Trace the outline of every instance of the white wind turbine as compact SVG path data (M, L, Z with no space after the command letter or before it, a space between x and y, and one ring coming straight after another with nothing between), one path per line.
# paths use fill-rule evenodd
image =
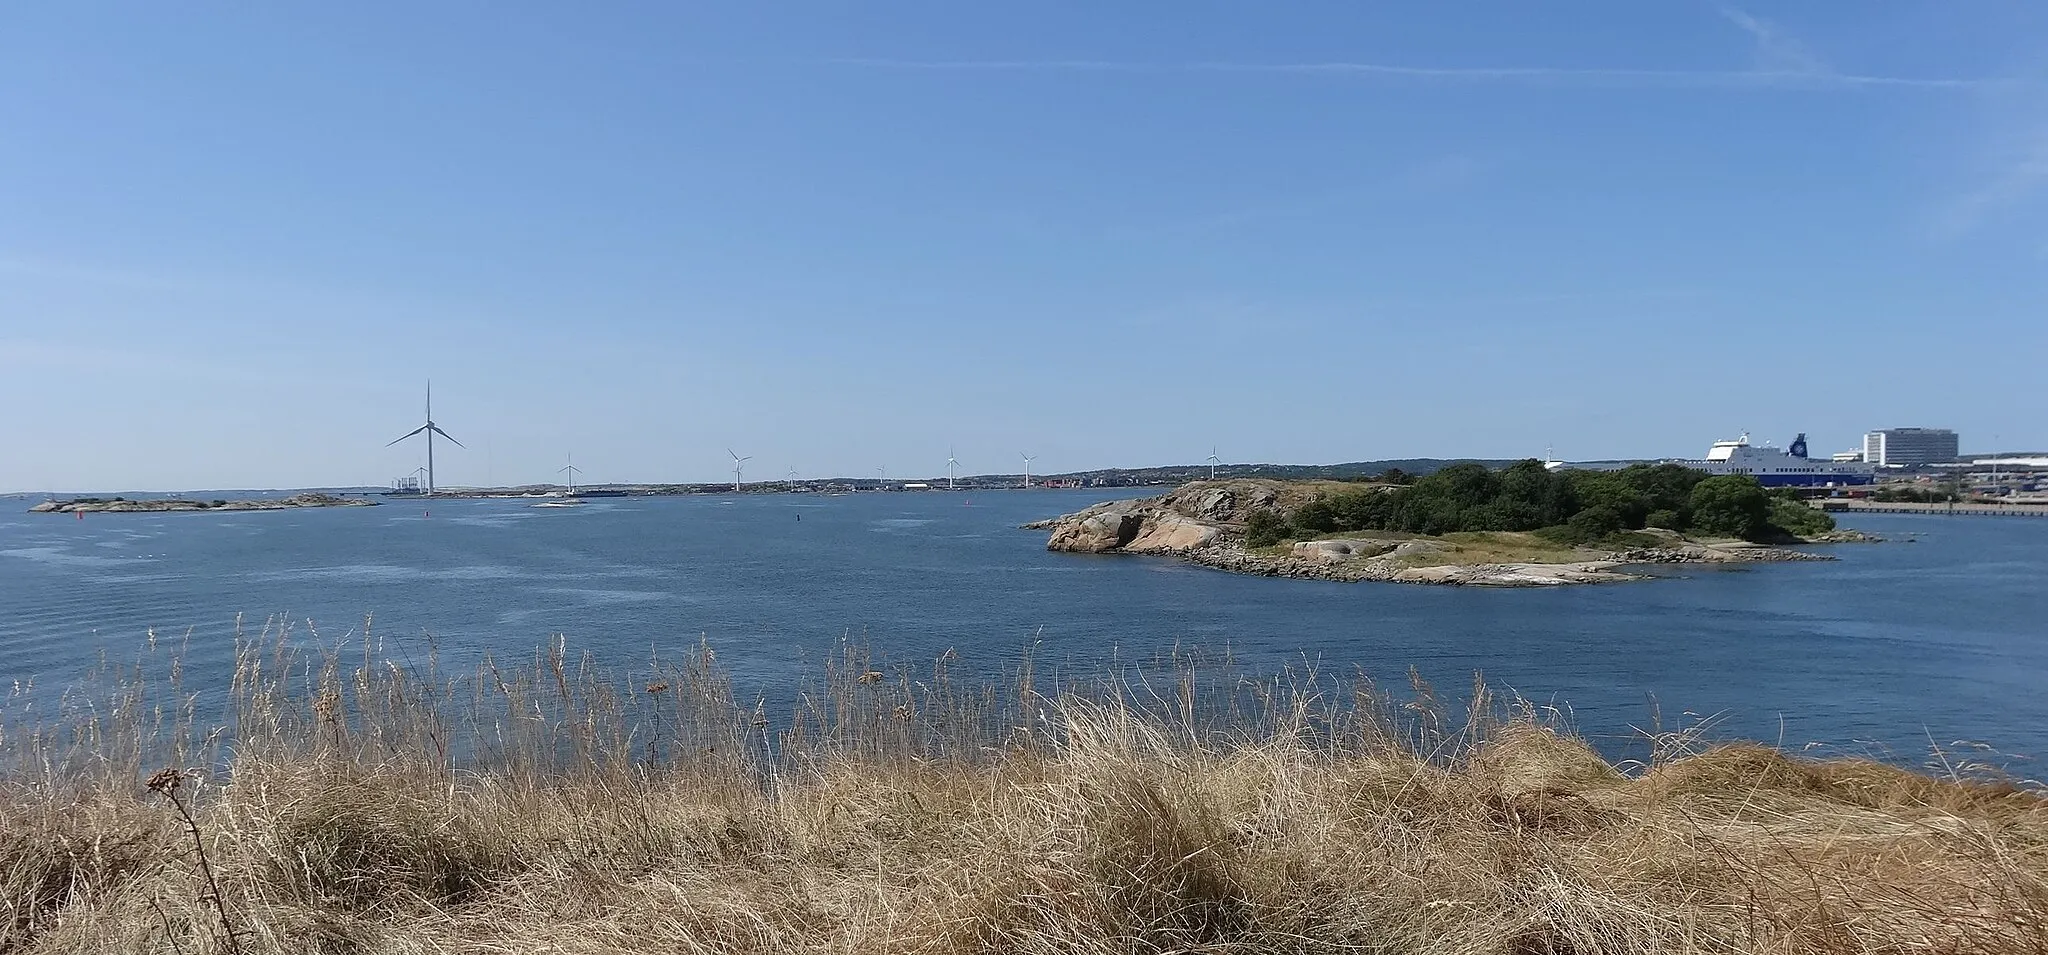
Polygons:
M427 441L427 463L425 467L427 481L425 493L431 497L435 492L436 487L434 471L434 436L438 434L460 447L464 446L434 423L431 414L431 384L429 380L426 395L426 419L423 425L388 443L387 447L395 445L413 436L424 433Z
M1030 469L1034 456L1020 452L1024 465L1023 487L1027 490L1030 486L1030 480L1031 473Z
M741 480L744 461L750 460L752 456L739 456L728 447L728 454L733 458L735 479L734 488L736 493L742 491Z
M1211 481L1215 480L1217 466L1220 460L1217 454L1214 446L1212 446L1212 452L1207 458L1209 465L1209 478Z
M952 490L956 489L956 482L955 475L956 469L959 463L954 456L953 450L949 445L949 456L947 460L948 476L948 489Z
M575 493L575 477L582 470L573 465L573 454L570 454L567 464L558 471L567 475L567 496L573 497Z

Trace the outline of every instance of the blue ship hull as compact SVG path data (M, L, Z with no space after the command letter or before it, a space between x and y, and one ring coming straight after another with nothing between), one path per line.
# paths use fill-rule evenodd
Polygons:
M1803 487L1858 486L1875 484L1875 475L1862 473L1814 474L1751 474L1763 487Z

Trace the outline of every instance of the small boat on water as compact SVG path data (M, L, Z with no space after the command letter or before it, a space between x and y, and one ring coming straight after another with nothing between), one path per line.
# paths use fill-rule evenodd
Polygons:
M538 508L567 508L583 506L586 502L578 498L570 497L565 497L529 505Z

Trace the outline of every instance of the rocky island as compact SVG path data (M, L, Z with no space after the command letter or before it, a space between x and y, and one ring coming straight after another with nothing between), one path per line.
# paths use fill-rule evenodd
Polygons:
M1109 502L1024 527L1049 531L1048 549L1061 552L1164 555L1236 573L1309 579L1525 587L1641 580L1649 576L1627 568L1653 564L1825 560L1829 558L1784 546L1870 539L1856 532L1835 531L1831 518L1800 503L1770 496L1748 479L1726 481L1668 466L1589 476L1548 474L1534 461L1498 472L1465 465L1407 484L1243 479L1193 483L1155 498ZM1658 507L1681 497L1685 508Z
M143 513L209 511L260 511L302 508L376 506L378 502L364 498L346 498L323 493L309 492L278 499L229 501L176 498L129 500L122 498L80 498L64 501L46 501L30 508L29 513Z

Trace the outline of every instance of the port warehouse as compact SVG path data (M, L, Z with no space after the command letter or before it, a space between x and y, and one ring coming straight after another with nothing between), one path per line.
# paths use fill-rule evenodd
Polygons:
M1837 492L1845 496L1862 496L1887 487L1921 485L1930 487L1955 485L1964 488L2001 489L2007 492L2048 492L2048 453L2029 455L2005 455L1911 466L1892 466L1876 468L1874 484L1843 487L1807 489Z
M2022 502L2002 503L1976 503L1972 502L1944 503L1881 502L1866 499L1845 497L1819 500L1811 503L1822 511L1836 513L1868 513L2048 517L2048 498L2040 498L2031 503Z
M1856 501L1858 510L1893 511L1904 513L2048 513L2048 454L2025 453L1928 464L1915 467L1879 467L1873 484L1841 487L1796 488L1806 497ZM1956 491L1978 500L1972 503L1932 504L1883 503L1867 500L1876 493L1901 488Z

